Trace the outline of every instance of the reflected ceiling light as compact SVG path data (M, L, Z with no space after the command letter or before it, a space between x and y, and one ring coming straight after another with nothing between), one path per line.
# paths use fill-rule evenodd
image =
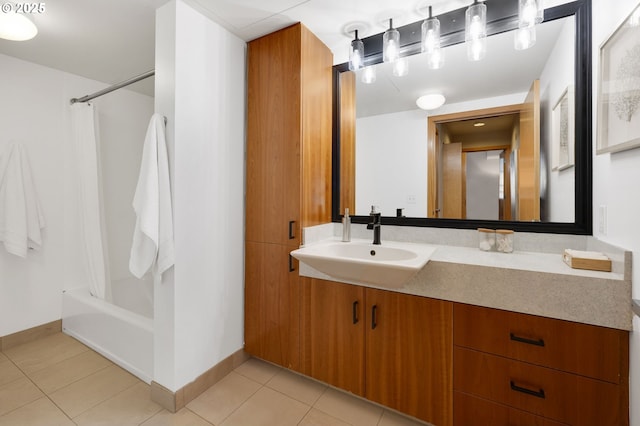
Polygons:
M430 94L428 95L424 95L420 97L416 100L416 104L420 109L427 110L431 110L436 109L442 106L445 102L445 97L441 94Z
M516 29L514 34L514 48L517 50L524 50L529 48L536 44L536 27L532 26L528 27L520 28Z
M376 69L374 65L369 65L371 66L366 66L362 71L361 79L362 83L369 84L373 84L376 80Z
M25 41L34 38L37 34L38 30L34 23L25 15L14 12L14 7L7 7L8 11L4 13L4 5L11 5L11 3L5 3L3 6L3 12L0 13L0 38L15 41Z
M486 30L486 5L475 0L474 3L468 7L465 13L465 41L467 48L467 56L469 60L474 61L481 60L486 54L486 39L487 35Z
M397 60L393 63L393 75L397 77L407 76L409 69L409 62L407 57L404 57Z
M393 19L389 19L389 29L386 30L383 35L383 62L394 62L399 59L400 49L400 35L398 31L393 26Z
M361 69L364 65L364 45L362 41L358 37L358 29L355 29L355 37L350 46L349 57L349 70L354 71Z
M440 21L436 18L432 17L432 7L429 5L429 18L424 21L421 28L422 33L421 40L421 48L422 52L427 54L427 64L430 69L440 69L444 64L444 56L440 44Z

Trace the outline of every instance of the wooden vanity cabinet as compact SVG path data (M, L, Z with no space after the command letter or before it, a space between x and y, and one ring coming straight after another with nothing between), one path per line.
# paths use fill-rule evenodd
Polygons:
M300 23L248 42L247 65L248 69L247 112L245 271L245 350L252 355L294 370L300 371L299 324L299 296L297 263L288 253L300 245L302 228L331 221L332 53L324 44Z
M438 300L346 284L308 278L303 282L302 311L302 365L305 374L368 399L439 426L451 425L452 418L452 303Z
M498 426L563 424L576 426L591 425L628 425L628 335L625 331L499 310L456 303L454 307L454 424L468 426L488 424L485 419L491 419L490 424Z

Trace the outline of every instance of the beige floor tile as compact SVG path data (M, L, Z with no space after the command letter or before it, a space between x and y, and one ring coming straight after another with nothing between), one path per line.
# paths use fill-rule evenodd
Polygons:
M140 425L141 426L212 426L212 424L206 421L187 408L184 408L176 413L171 413L165 410L155 415L150 419Z
M46 397L42 397L5 415L0 417L0 426L14 426L18 425L23 426L74 426L75 424L59 409Z
M312 408L303 419L299 424L299 426L350 426L350 424L342 421L323 412L314 408Z
M136 426L150 418L163 409L150 399L150 389L147 384L140 382L139 383L109 399L90 409L73 419L77 425L82 426L114 425L123 426Z
M241 375L234 372L231 372L217 383L188 404L187 408L211 423L218 425L234 411L252 396L262 385Z
M427 424L418 420L392 412L393 411L384 410L382 417L379 422L377 426L423 426Z
M328 388L316 403L314 407L328 414L353 425L358 426L366 426L377 425L382 413L383 409L375 405L356 397L334 389Z
M23 377L1 386L0 387L0 416L25 405L35 400L44 396L44 394L29 380L25 377Z
M248 378L264 385L283 368L281 368L256 358L251 358L236 368L234 371Z
M327 386L287 370L282 369L265 385L269 387L310 406L311 406L317 401L325 390Z
M310 408L309 406L297 401L267 387L262 387L223 422L221 426L272 426L276 425L280 426L297 425L307 413Z
M0 359L0 386L1 386L25 376L13 363L5 358L4 360Z
M25 374L29 374L89 350L86 346L74 339L62 333L57 334L28 343L8 349L5 353Z
M94 373L113 364L108 360L92 350L89 350L40 370L28 375L44 393L49 394L70 384Z
M73 418L94 406L110 398L120 392L140 382L138 379L119 367L114 365L105 368L91 375L77 381L50 394L50 398L69 416Z

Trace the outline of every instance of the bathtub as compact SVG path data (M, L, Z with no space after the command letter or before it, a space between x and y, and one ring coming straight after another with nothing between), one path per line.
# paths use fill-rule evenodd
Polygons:
M153 303L151 289L153 284L127 280L121 280L112 282L113 304L92 296L87 288L80 288L63 291L62 324L63 332L77 339L128 371L147 383L151 382L153 375Z

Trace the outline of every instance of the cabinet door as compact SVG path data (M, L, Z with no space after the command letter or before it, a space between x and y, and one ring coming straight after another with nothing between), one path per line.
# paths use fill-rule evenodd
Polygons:
M290 247L274 244L257 243L246 241L245 251L245 350L251 354L284 367L299 371L299 288L297 271L290 272Z
M365 396L369 399L439 426L452 425L452 303L392 292L366 289L367 306L366 363L366 373Z
M301 356L302 372L306 375L361 396L364 394L364 289L359 286L308 278L302 278L301 335Z
M246 213L246 239L250 241L276 243L296 247L300 245L301 151L301 90L300 86L301 60L301 29L299 24L251 41L248 46L248 67L247 160L246 177L247 181L246 202L248 207Z

